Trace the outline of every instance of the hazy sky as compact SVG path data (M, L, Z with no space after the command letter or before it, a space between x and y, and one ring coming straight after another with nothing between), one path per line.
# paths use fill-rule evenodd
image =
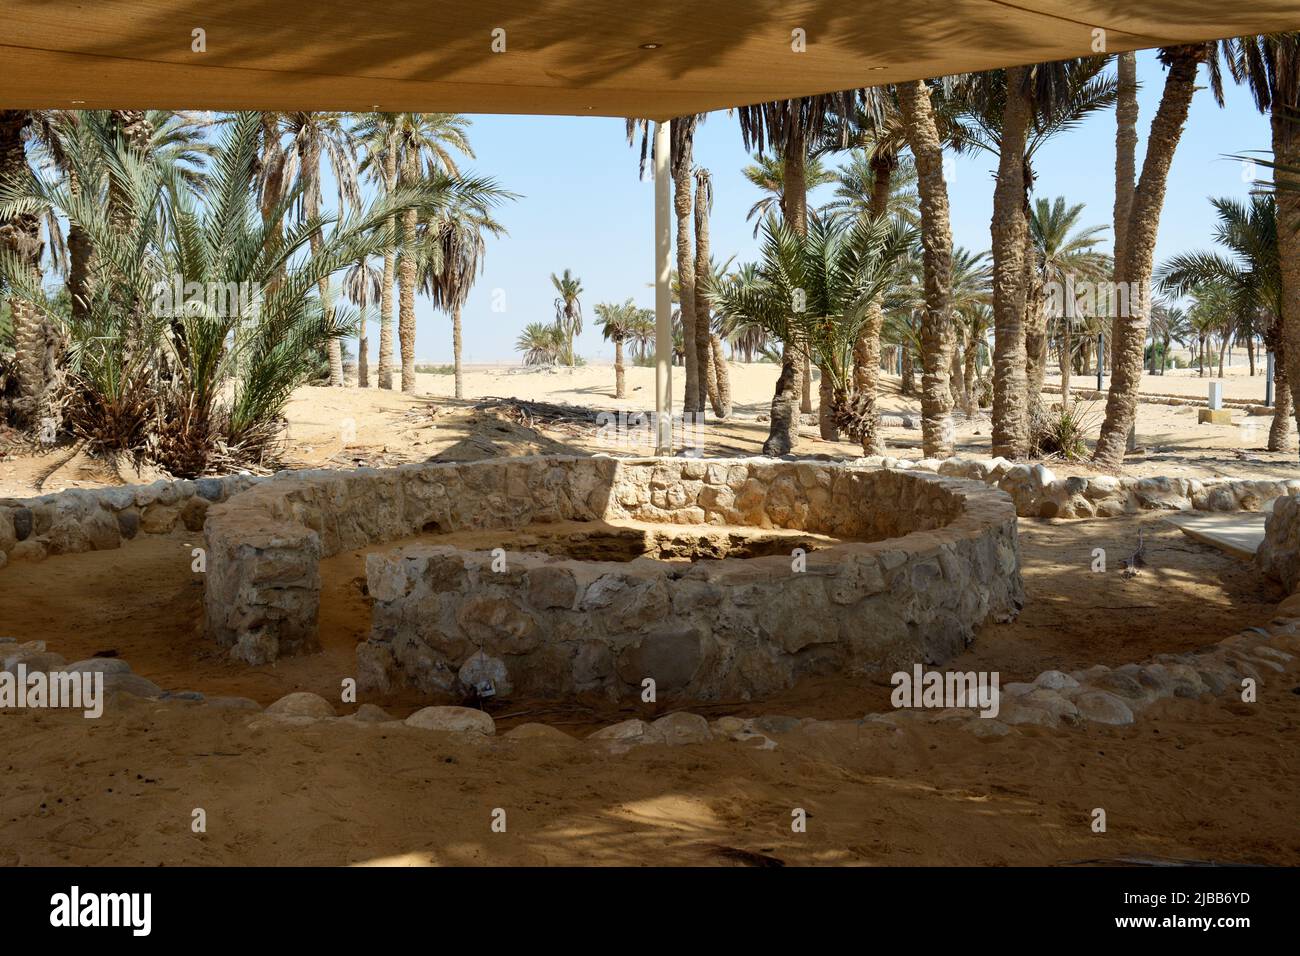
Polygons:
M638 180L639 150L627 147L622 119L475 115L469 135L477 157L466 165L478 173L492 176L522 197L499 211L510 236L490 241L485 268L464 309L466 362L517 362L512 345L527 322L553 320L555 295L548 276L569 267L582 279L585 326L578 351L590 361L612 361L612 350L593 325L595 303L633 298L641 306L653 307L653 183ZM1157 261L1178 252L1210 245L1214 217L1206 197L1249 193L1249 171L1224 155L1268 149L1268 124L1242 88L1228 89L1226 108L1217 108L1207 87L1198 89L1171 173L1157 251ZM1038 155L1035 195L1086 204L1084 223L1109 225L1112 217L1115 119L1109 110L1051 141ZM695 143L695 161L713 172L715 197L711 226L712 251L719 262L736 253L740 261L755 258L756 246L746 214L760 194L739 172L748 161L735 117L719 111L700 124ZM955 243L977 250L988 249L993 182L991 157L958 158L949 185ZM451 362L450 320L418 296L418 359L438 363ZM1151 54L1139 54L1139 168L1149 126L1163 88L1164 70ZM493 289L504 294L505 312L492 312ZM810 196L813 203L826 202L833 187L824 187Z

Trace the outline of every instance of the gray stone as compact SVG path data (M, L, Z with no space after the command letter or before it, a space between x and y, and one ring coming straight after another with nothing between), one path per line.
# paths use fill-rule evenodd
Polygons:
M231 696L208 697L205 705L219 709L237 709L260 710L260 705L250 698Z
M1129 705L1119 697L1107 692L1094 690L1080 694L1073 700L1079 715L1083 720L1112 725L1127 725L1134 723L1134 714Z
M272 716L295 717L305 717L315 719L334 718L335 711L329 702L319 695L309 692L294 692L281 698L266 708L265 714Z
M1057 670L1049 670L1040 674L1033 683L1038 687L1053 690L1071 689L1079 686L1079 682L1069 675Z
M669 745L681 745L707 742L713 738L706 718L694 714L679 712L662 717L653 722L652 728L661 734Z
M106 692L113 693L123 693L133 696L155 699L163 696L163 690L156 684L138 675L131 673L109 673L104 676L104 687Z
M420 729L455 733L495 735L495 724L491 717L483 711L459 706L431 706L417 711L408 717L405 722L407 726Z
M494 695L509 695L513 690L508 671L504 662L499 658L488 655L480 650L471 655L459 669L457 677L469 693L478 693L485 684L490 684Z

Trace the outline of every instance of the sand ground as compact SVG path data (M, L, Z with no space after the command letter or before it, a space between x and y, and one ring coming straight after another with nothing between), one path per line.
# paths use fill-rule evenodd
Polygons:
M940 724L887 729L853 721L887 706L888 684L830 677L809 681L772 700L689 706L705 716L787 714L834 720L821 735L785 734L772 752L723 741L686 749L644 748L616 757L584 745L501 739L466 741L392 725L250 725L247 713L131 699L96 722L61 712L9 712L0 717L0 864L722 864L1062 864L1136 858L1300 864L1300 780L1294 773L1294 736L1300 724L1300 667L1267 683L1256 706L1211 699L1165 701L1131 727L1040 730L985 741ZM1282 593L1236 559L1188 540L1156 514L1078 522L1020 521L1027 606L1012 624L986 626L953 668L997 669L1005 683L1043 671L1144 660L1157 652L1190 650L1269 619ZM190 535L139 540L117 550L14 563L0 572L0 634L44 641L70 660L113 651L163 687L271 701L293 690L312 690L334 700L369 623L360 550L323 563L322 652L256 669L233 663L200 635L201 582L189 569ZM536 373L470 369L465 402L447 401L451 377L422 375L416 395L356 389L301 389L291 402L287 465L313 466L604 450L591 424L540 421L508 407L478 407L488 395L577 404L598 410L643 409L653 393L652 370L629 368L629 400L614 401L612 368L588 367ZM1148 452L1125 463L1130 474L1294 475L1293 456L1261 452L1269 419L1260 416L1256 443L1243 442L1242 427L1196 426L1195 410L1143 404L1138 432ZM15 448L0 463L0 496L35 492L122 480L86 456ZM667 712L600 701L507 700L492 706L500 731L530 720L549 723L577 738L616 719ZM767 432L762 420L776 369L762 365L736 368L737 416L707 429L706 454L753 454ZM988 418L958 423L963 452L987 449ZM1149 565L1132 580L1119 575L1119 560L1134 550L1141 527ZM919 431L895 426L886 434L899 453L918 457ZM810 426L800 452L854 454L852 446L821 443ZM375 701L400 718L425 702L401 694ZM882 401L889 412L917 413L893 382ZM808 833L791 833L789 812L808 810ZM1107 549L1110 572L1090 571L1095 547ZM1108 812L1107 834L1089 829L1095 806ZM508 813L507 834L488 829L495 807ZM196 806L208 814L207 834L190 832ZM1178 387L1200 395L1204 381L1184 376ZM1230 380L1229 396L1263 384Z

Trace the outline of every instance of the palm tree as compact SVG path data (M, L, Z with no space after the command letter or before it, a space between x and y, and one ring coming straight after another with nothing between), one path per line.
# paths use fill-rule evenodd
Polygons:
M382 292L383 272L374 268L368 259L361 259L352 265L345 274L343 280L343 293L359 310L358 333L358 387L365 388L369 386L369 351L366 324L368 308L378 301Z
M837 184L832 200L821 207L820 213L834 217L856 217L882 214L895 217L914 227L919 227L920 221L916 166L909 156L897 157L890 173L883 175L875 158L876 150L874 146L866 148L855 148L850 152L848 161L836 170L833 181ZM885 193L879 212L875 212L872 201L877 192L877 181Z
M462 310L474 281L483 268L486 249L485 232L497 238L505 233L504 227L484 208L465 206L451 211L428 226L428 243L432 248L421 274L421 289L431 296L434 306L451 314L453 328L454 394L457 399L463 398L462 341Z
M1045 323L1048 318L1057 320L1062 340L1060 354L1065 358L1073 353L1072 335L1077 302L1074 296L1065 294L1077 283L1098 282L1111 271L1111 261L1097 250L1105 226L1095 226L1079 229L1078 224L1084 210L1084 204L1067 205L1063 196L1051 201L1039 197L1033 204L1030 220L1030 237L1037 267L1031 308L1042 315ZM1068 361L1062 361L1062 408L1068 408L1070 403ZM1036 381L1030 381L1031 396L1042 391L1043 366L1040 362Z
M298 182L302 188L297 191L300 223L309 224L320 218L322 198L322 162L327 163L336 184L338 208L341 213L360 206L360 190L357 179L356 143L348 126L348 113L325 111L321 112L289 112L280 115L281 128L290 141L290 148L280 155L285 167L278 175L286 182ZM330 382L332 386L343 386L341 341L335 336L328 343ZM319 293L327 315L332 308L328 274L320 279ZM312 229L312 255L317 253L323 242L323 235Z
M1172 342L1176 341L1182 346L1191 335L1191 330L1185 311L1180 307L1163 302L1157 302L1152 307L1151 332L1154 353L1156 341L1160 343L1160 364L1158 370L1154 367L1155 355L1153 354L1153 372L1163 375L1167 366L1169 350ZM1289 423L1289 413L1283 413L1283 424Z
M65 179L42 177L0 188L0 222L53 209L83 227L95 250L96 264L88 283L86 319L69 322L67 417L72 430L94 450L148 457L179 476L199 476L213 464L260 460L273 446L282 424L281 412L293 389L313 373L322 341L349 333L355 316L333 307L316 292L322 279L380 252L389 239L384 223L409 207L426 214L479 197L461 184L432 184L396 193L345 217L316 216L285 235L280 222L303 201L301 180L273 209L269 224L259 216L254 190L262 117L252 111L234 116L212 163L211 181L200 201L186 185L118 138L111 159L123 186L113 207L69 189ZM16 256L0 252L0 277L16 296L48 317L53 307L39 281ZM217 301L159 299L173 285L240 290ZM84 169L81 181L92 181L94 169Z
M809 147L824 134L828 117L847 117L853 114L859 95L856 90L741 107L738 112L744 146L762 155L768 142L782 158L780 206L784 219L797 234L806 233ZM809 369L795 366L792 355L783 361L777 383L768 438L764 445L765 454L779 456L793 451L798 439L798 403L809 406ZM833 417L829 408L819 413L821 435L827 439L834 435Z
M1055 135L1080 123L1087 115L1110 106L1116 98L1115 81L1100 76L1106 61L1101 56L983 72L967 78L961 86L965 108L954 141L958 151L985 150L998 158L998 175L991 226L995 325L993 412L993 453L1012 458L1024 456L1030 451L1032 424L1038 417L1047 356L1046 317L1041 307L1041 289L1032 238L1030 196L1034 179L1033 163L1036 152Z
M1282 317L1285 301L1278 229L1278 201L1273 195L1255 195L1247 202L1226 198L1211 199L1218 220L1214 233L1215 242L1227 248L1228 255L1205 251L1182 254L1169 259L1154 274L1159 291L1180 297L1192 294L1198 288L1223 286L1231 290L1234 302L1230 311L1245 323L1245 335L1253 335L1256 317L1262 322L1266 346L1276 354L1281 344ZM1291 400L1286 363L1280 360L1276 363L1274 424L1269 439L1269 450L1282 451L1289 447Z
M562 333L554 324L534 322L526 325L516 342L516 350L524 353L523 364L527 366L552 365L558 362L564 349L564 342Z
M653 321L653 310L636 308L632 299L628 298L623 304L599 303L593 308L596 314L596 325L600 327L605 340L615 342L615 397L619 399L625 398L626 393L625 384L624 343L633 337L639 324Z
M359 169L368 173L386 195L397 189L398 171L398 132L402 114L390 112L368 114L354 129L354 135L362 145L365 155ZM380 333L378 363L378 384L381 389L393 389L393 290L396 274L396 246L397 224L395 220L387 225L393 240L384 251L382 282L380 301Z
M974 385L979 351L984 342L984 335L987 330L988 309L991 299L991 273L987 252L976 253L958 246L954 251L952 260L950 309L952 324L957 342L952 358L953 364L952 387L955 398L959 393L964 413L969 418L973 416L976 403Z
M1117 284L1126 283L1139 294L1137 308L1115 320L1113 373L1101 432L1092 457L1100 465L1119 467L1124 456L1128 435L1136 419L1137 396L1142 372L1155 244L1169 171L1189 111L1199 65L1206 60L1211 48L1204 43L1162 48L1158 56L1168 70L1161 101L1152 122L1139 181L1136 186L1125 235L1122 261L1116 264ZM1211 82L1214 86L1217 75L1212 69Z
M1286 367L1286 380L1300 382L1300 33L1289 32L1225 41L1222 46L1233 79L1249 88L1259 110L1270 114L1274 177L1277 189L1276 226L1280 265L1281 305L1278 315L1281 334L1274 337L1278 368ZM1281 385L1277 389L1277 408L1295 404L1289 390L1284 403ZM1275 419L1269 447L1274 448L1274 434L1280 430ZM1300 407L1295 407L1295 414L1300 424Z
M729 371L722 350L721 339L713 327L708 296L711 285L717 278L717 270L710 254L709 221L713 200L713 187L711 174L704 167L696 167L694 174L696 185L694 205L696 246L695 251L695 310L697 330L697 366L703 380L702 394L698 403L702 408L706 398L711 403L715 414L724 419L731 414Z
M767 216L781 210L785 187L784 179L785 161L780 155L760 155L753 156L753 162L742 169L742 174L750 183L761 191L762 195L751 207L746 217L746 221L754 220L753 236L757 238ZM825 168L819 156L814 154L808 157L804 170L804 181L808 190L837 181L838 175L836 171Z
M467 117L453 113L406 113L398 113L392 122L392 153L395 160L398 184L409 186L423 181L444 182L460 175L453 153L473 158L466 131L471 122ZM400 220L400 241L407 247L400 254L397 266L399 292L398 335L401 352L401 391L412 392L416 389L415 364L415 299L419 267L417 250L419 219L416 210L407 210Z
M861 218L849 224L838 224L814 215L808 222L806 235L796 231L791 225L771 217L765 220L762 259L751 281L721 283L711 296L729 316L741 317L760 326L785 343L787 360L794 354L807 355L831 381L830 410L836 425L858 439L865 424L853 397L852 365L855 346L869 317L871 301L883 296L897 283L899 266L916 240L915 232L901 223Z
M921 211L922 257L926 308L922 312L920 337L923 368L922 387L922 421L924 454L928 457L951 457L954 449L954 436L951 419L952 397L949 381L952 341L950 308L952 257L952 236L947 189L944 173L942 147L930 87L920 80L897 85L897 98L906 138L917 168Z
M561 276L551 274L551 281L558 295L554 302L555 310L555 327L559 332L564 343L563 362L572 367L576 365L576 355L574 349L574 337L581 333L583 326L582 317L581 296L583 292L580 279L566 268Z

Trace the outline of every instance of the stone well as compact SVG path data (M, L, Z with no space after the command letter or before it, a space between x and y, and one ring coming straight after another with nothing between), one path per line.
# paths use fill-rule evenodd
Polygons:
M501 693L559 696L593 691L617 698L641 693L643 680L654 679L660 698L711 699L769 694L811 674L884 672L916 662L941 663L961 650L985 620L1012 618L1023 601L1014 504L1006 494L976 481L818 461L571 458L538 457L410 466L381 470L299 472L259 483L209 510L206 610L208 633L251 664L315 649L321 557L414 535L429 535L425 541L367 557L367 580L374 608L371 635L357 649L359 683L374 690L408 686L432 696L464 695L485 678ZM465 549L439 545L438 534L502 531L500 546ZM547 538L543 549L511 550L524 528ZM807 553L803 564L791 557L796 547Z

